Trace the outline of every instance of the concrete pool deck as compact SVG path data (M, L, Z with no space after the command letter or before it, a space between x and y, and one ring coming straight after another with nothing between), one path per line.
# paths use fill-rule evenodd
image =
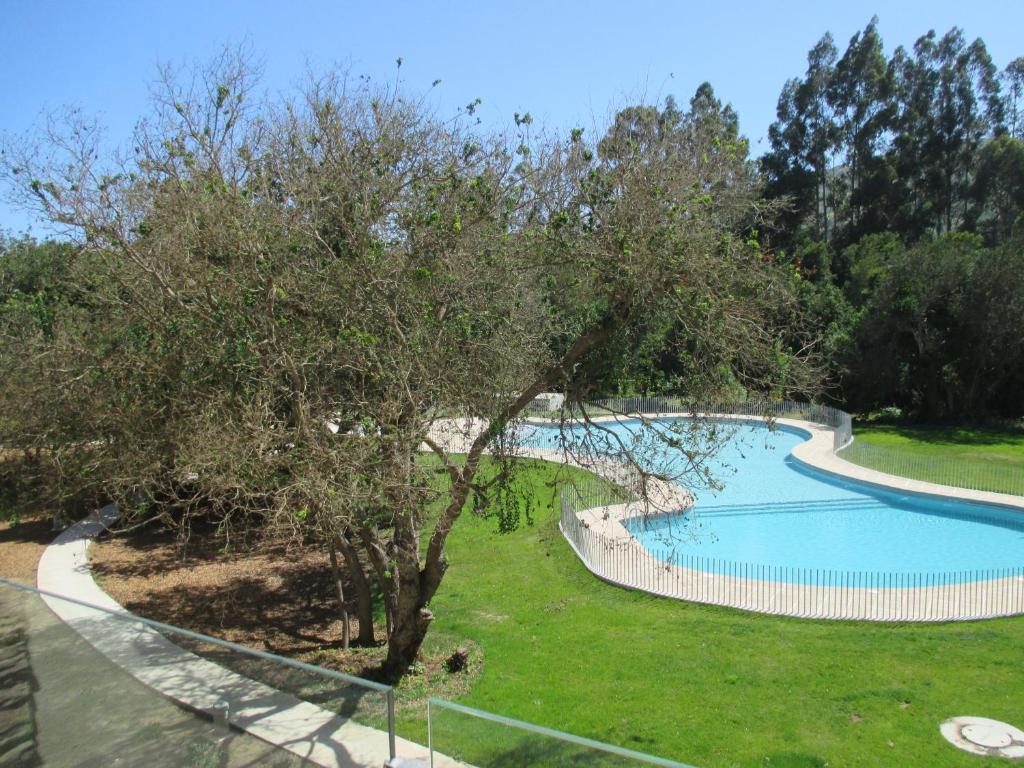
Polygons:
M659 561L633 537L625 522L640 515L681 510L692 504L692 497L684 488L657 480L651 487L654 504L647 507L634 503L563 511L560 527L575 552L591 572L607 582L676 599L727 606L749 611L808 618L879 621L928 622L983 619L1024 613L1024 568L975 575L941 574L928 579L912 574L888 574L806 571L734 563L704 562L702 569ZM956 488L890 475L853 464L835 455L836 432L831 427L803 420L777 416L773 423L799 430L809 437L790 452L795 460L817 470L875 487L937 498L988 504L1024 513L1024 497ZM483 424L452 421L446 446L453 450L465 449ZM520 452L525 456L581 466L561 451L524 447ZM608 462L582 466L613 482L621 482L623 468ZM765 418L739 414L696 415L700 418L723 421L764 422ZM642 413L648 419L694 417L686 412ZM628 420L631 416L594 416L595 423ZM531 419L527 423L550 426L551 420Z

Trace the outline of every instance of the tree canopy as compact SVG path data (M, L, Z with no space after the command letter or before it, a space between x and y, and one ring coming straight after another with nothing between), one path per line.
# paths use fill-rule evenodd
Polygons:
M981 39L968 41L957 27L941 35L929 30L909 50L901 47L886 58L876 17L839 52L828 33L809 52L806 74L787 83L779 97L777 119L770 129L771 150L761 159L768 200L781 201L787 210L766 233L768 244L779 260L793 265L801 281L802 305L826 323L828 343L823 347L834 384L833 396L848 408L868 410L895 404L916 418L964 420L1022 416L1024 399L1003 384L970 387L964 383L976 374L991 378L991 369L972 353L999 356L994 340L1002 338L1003 311L1017 312L1015 302L996 308L1005 298L988 279L1020 248L1024 183L1020 127L1021 59L1012 60L1000 73ZM905 344L907 290L914 284L924 290L924 275L935 281L918 321L917 344ZM970 349L951 340L949 323L974 328ZM925 364L925 335L936 340L933 363ZM974 300L973 310L956 308L966 293ZM1024 324L1024 315L1014 314L1011 323Z
M514 525L519 502L503 495L517 449L513 424L541 391L564 391L567 410L616 387L623 373L654 357L675 360L668 383L677 393L707 396L712 387L778 394L806 385L802 358L782 343L795 317L789 275L762 254L755 235L763 219L755 173L733 112L702 85L685 113L675 107L623 109L605 136L536 137L527 118L509 135L483 134L461 116L443 120L409 95L330 72L286 101L257 99L246 61L227 55L190 78L166 72L161 94L123 157L105 154L97 127L74 115L42 144L7 146L3 171L19 196L74 236L62 263L85 298L52 306L51 317L14 308L4 314L3 354L24 360L15 373L6 366L1 388L8 403L32 402L32 414L7 421L0 442L27 448L63 465L68 490L88 487L116 500L134 520L160 515L184 525L195 513L215 518L226 532L252 526L316 542L329 551L341 587L343 565L356 592L361 640L373 640L373 593L383 600L390 674L399 674L414 660L432 619L429 606L448 566L444 546L455 522L472 505ZM444 441L434 433L439 420L453 417L469 426L457 441ZM498 461L497 473L480 474L485 452Z

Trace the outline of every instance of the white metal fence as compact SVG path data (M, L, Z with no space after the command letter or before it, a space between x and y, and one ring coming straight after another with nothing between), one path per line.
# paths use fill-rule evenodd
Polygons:
M713 604L772 614L809 618L885 621L942 621L980 619L1024 613L1024 567L938 573L863 572L785 567L738 562L688 555L667 549L651 552L626 533L613 537L598 532L580 518L572 501L588 497L586 491L562 494L560 529L590 572L613 584L687 601Z
M629 514L622 505L630 495L597 478L589 482L579 482L561 491L561 530L589 570L608 582L675 598L774 614L813 618L889 621L942 621L975 619L1024 613L1024 567L939 573L867 572L793 568L704 558L670 550L648 551L616 520ZM839 409L790 401L750 401L742 403L693 402L670 398L619 398L596 401L589 407L627 416L672 414L705 417L793 418L829 425L835 430L834 450L850 455L852 438L851 417ZM933 477L925 479L966 488L992 489L975 473L932 467ZM884 454L876 457L882 471L912 477L922 469L912 457L884 465ZM1024 494L1023 477L1019 492Z
M839 457L862 466L889 474L960 488L1024 496L1024 464L1003 463L996 460L981 462L965 462L938 456L919 455L860 441L854 441L837 453Z

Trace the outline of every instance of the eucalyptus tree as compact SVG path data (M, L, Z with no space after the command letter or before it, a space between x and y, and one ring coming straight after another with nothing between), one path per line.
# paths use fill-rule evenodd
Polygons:
M1001 79L1005 89L1006 97L1006 118L1008 132L1012 138L1024 139L1024 57L1018 57L1009 63L1001 74Z
M37 404L54 403L76 424L72 453L91 481L137 518L183 509L217 516L226 532L256 526L315 542L329 553L343 605L346 585L355 589L361 640L373 639L371 583L383 594L388 674L399 675L414 661L433 618L429 605L449 568L445 544L460 516L469 508L495 511L504 526L514 525L519 507L508 491L517 451L514 423L541 391L562 390L570 413L605 388L652 329L675 325L674 345L687 361L675 385L689 395L725 370L749 389L776 394L801 380L802 362L782 345L782 325L792 320L788 277L763 257L752 234L762 214L746 149L709 93L688 115L623 112L602 142L575 131L564 137L533 138L528 120L517 120L518 136L484 136L459 117L440 120L420 100L335 74L313 81L298 97L282 102L256 99L245 60L229 55L189 81L167 74L152 117L142 122L128 154L110 157L95 126L75 119L37 144L8 145L2 167L16 194L77 238L76 252L102 280L88 313L70 316L58 343L33 335L32 371L18 386L35 389ZM55 442L65 427L52 419L35 432L40 446ZM651 472L627 446L618 446L616 460L631 462L641 479ZM683 471L700 480L704 453L690 449ZM438 435L439 422L458 416L459 434ZM492 454L497 470L483 470L484 455Z
M900 227L914 240L927 232L944 233L956 230L964 221L976 154L983 140L998 131L1004 119L997 72L981 39L968 43L959 29L954 28L940 38L932 31L916 40L912 53L899 47L893 55L897 108L894 148L900 180L906 185L909 197Z
M873 17L863 31L855 33L836 65L827 96L833 107L848 191L844 205L845 215L844 240L849 243L865 233L881 231L886 223L885 199L890 180L885 156L890 136L894 111L892 99L893 79L883 51L883 44L877 28L878 18Z
M774 198L789 198L793 204L793 214L786 222L792 236L800 227L810 225L810 236L815 239L829 240L834 229L839 191L837 187L836 165L839 154L839 135L835 112L829 97L835 74L838 53L831 34L826 33L808 53L808 64L804 79L792 79L786 83L778 100L776 121L769 128L771 150L762 160L762 166L768 177L767 194Z

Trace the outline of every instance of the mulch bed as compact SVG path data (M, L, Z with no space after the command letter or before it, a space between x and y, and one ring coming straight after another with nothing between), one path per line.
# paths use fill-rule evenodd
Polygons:
M45 548L57 534L53 530L52 516L40 513L23 516L18 520L0 520L0 577L23 582L34 585L36 581L36 571L39 559Z
M193 536L184 548L172 532L143 529L126 536L106 535L91 547L90 558L96 579L108 594L135 614L236 643L363 677L379 679L379 667L385 655L383 620L377 625L377 645L368 648L353 646L347 653L342 650L340 618L327 555L316 547L278 544L228 553L219 547L215 536ZM464 694L482 670L482 653L475 643L450 636L439 642L435 632L418 663L403 680L398 690L403 706L422 707L430 694L454 697ZM465 670L448 671L450 657L462 648L468 649ZM359 629L353 611L350 615L353 641Z
M98 583L109 595L134 614L250 647L359 676L377 679L385 651L382 618L377 629L377 643L371 647L353 646L346 654L341 647L341 622L327 554L316 547L282 543L226 550L221 539L201 529L183 544L173 531L143 528L126 535L104 535L90 549L91 564ZM428 639L429 648L398 689L405 704L419 706L428 695L457 696L465 692L482 670L482 655L476 644L452 637L438 643L436 631ZM51 515L30 513L16 521L0 521L0 577L34 584L39 557L56 535ZM468 669L457 673L447 672L446 663L457 647L469 647ZM358 634L358 622L350 605L351 636Z
M96 577L105 591L135 614L266 651L297 658L341 647L341 623L326 555L312 548L280 544L237 552L225 551L213 537L192 536L184 547L172 532L143 530L128 537L106 536L92 546L90 557ZM354 636L357 624L352 618Z

